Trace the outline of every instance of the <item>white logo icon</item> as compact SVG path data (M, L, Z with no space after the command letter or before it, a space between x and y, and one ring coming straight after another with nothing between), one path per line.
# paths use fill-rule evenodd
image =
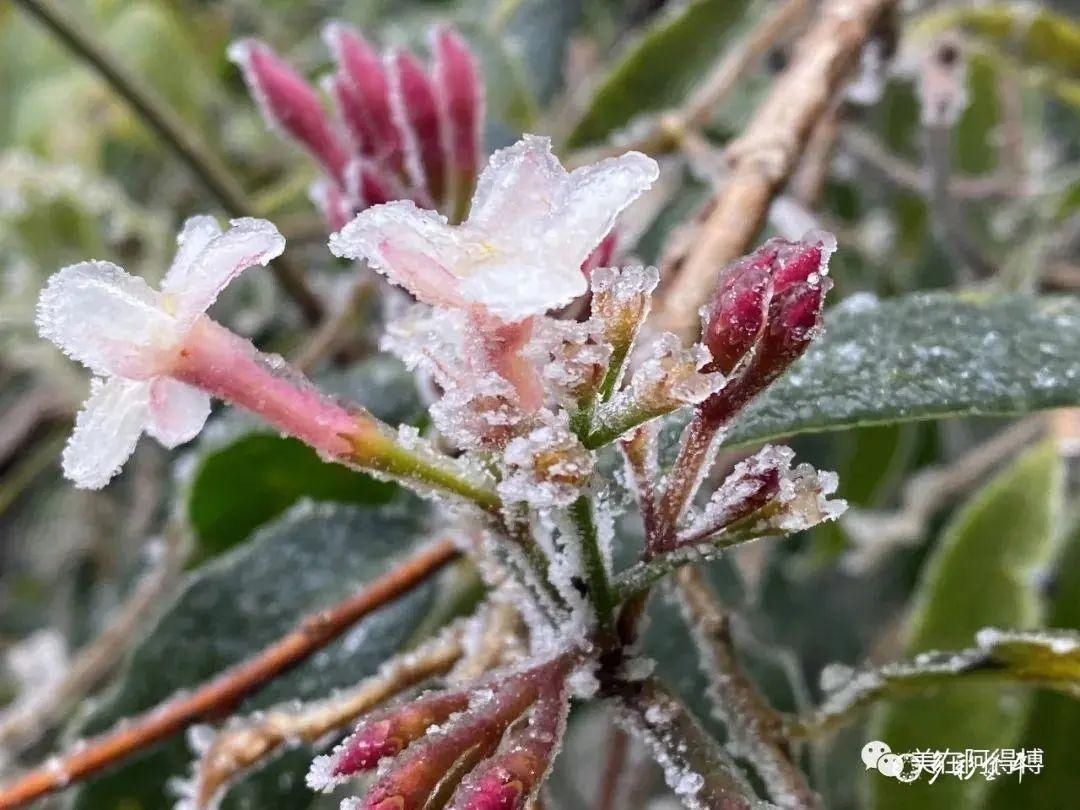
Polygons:
M871 741L864 745L861 752L861 758L867 770L878 768L878 763L882 756L891 753L891 749L889 745L881 741Z

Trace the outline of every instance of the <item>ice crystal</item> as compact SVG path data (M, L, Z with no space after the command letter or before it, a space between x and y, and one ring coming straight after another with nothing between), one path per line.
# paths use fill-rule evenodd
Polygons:
M62 457L65 475L84 488L101 488L116 474L133 450L141 433L148 432L168 448L188 441L198 433L210 413L210 396L170 377L170 365L185 336L231 280L247 267L265 264L284 250L284 240L273 225L263 220L236 219L224 234L212 217L192 217L177 237L177 252L158 292L110 262L90 261L65 267L50 278L40 297L37 312L38 332L94 373L90 397L77 417L75 429Z
M593 466L593 458L563 421L552 417L547 422L531 430L527 435L515 438L507 446L502 458L508 474L499 485L499 491L506 502L525 502L538 509L569 505L580 493L587 482Z

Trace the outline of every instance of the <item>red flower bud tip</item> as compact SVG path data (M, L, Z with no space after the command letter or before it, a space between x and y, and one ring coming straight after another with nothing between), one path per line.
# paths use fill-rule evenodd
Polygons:
M436 206L443 200L446 188L446 157L441 118L434 85L418 59L406 51L397 51L388 56L392 92L391 97L392 108L400 130L405 133L406 168L415 184L426 189Z
M520 810L524 805L527 798L522 783L500 769L492 769L483 777L474 782L465 803L454 805L462 810Z
M332 177L341 178L347 159L347 152L313 88L309 85L265 44L253 39L234 42L228 49L229 58L240 68L251 93L258 103L269 125L281 131L303 145L320 163Z
M433 76L445 129L450 162L458 182L460 195L469 195L480 165L483 116L483 94L476 60L461 36L449 27L438 27L432 30L430 47L433 55Z

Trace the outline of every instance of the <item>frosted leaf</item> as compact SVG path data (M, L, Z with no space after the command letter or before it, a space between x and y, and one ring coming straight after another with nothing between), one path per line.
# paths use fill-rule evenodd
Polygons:
M101 261L91 261L65 267L50 278L39 299L36 320L39 334L57 345L69 356L98 374L146 375L149 370L143 356L155 335L176 336L173 321L162 308L160 294L150 288L142 278L131 276L115 264Z
M147 432L166 447L172 448L191 440L200 432L210 414L211 406L210 396L204 392L184 383L165 377L159 377L149 382L149 417Z
M62 455L64 473L79 488L100 489L116 474L132 452L149 419L149 383L115 378L107 381L96 379L92 382L90 397L77 416L74 430Z
M515 438L507 446L502 458L508 472L499 486L500 493L507 502L525 502L537 508L546 508L569 505L581 492L592 472L593 458L566 425L553 420L551 424L544 424L531 430L527 435Z

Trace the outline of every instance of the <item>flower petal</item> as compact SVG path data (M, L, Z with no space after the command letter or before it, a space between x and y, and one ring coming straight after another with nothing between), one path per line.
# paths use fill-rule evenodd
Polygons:
M469 260L469 246L465 238L449 226L444 217L432 211L420 209L412 201L396 201L363 210L339 232L332 235L329 244L332 253L340 257L367 261L373 268L387 276L392 282L406 288L421 301L432 305L460 306L464 303L457 290L458 280L451 269L462 265Z
M147 432L166 447L172 448L191 440L200 432L210 413L211 401L210 396L197 388L167 377L158 377L150 382Z
M659 176L659 168L656 161L638 152L629 152L573 171L554 205L544 242L552 257L558 256L576 268L580 266L611 230L618 215L648 189Z
M549 215L561 188L569 176L552 152L550 138L532 135L526 135L514 145L494 152L478 179L468 220L469 226L487 232L503 234L509 239L517 240L519 236L538 235L537 228Z
M162 290L168 292L190 269L193 262L212 240L222 234L221 226L214 217L203 215L188 218L177 236L177 250L172 263L162 282Z
M479 305L504 322L515 322L566 304L587 291L588 282L579 265L547 264L543 255L529 257L515 253L500 253L493 258L470 266L468 274L459 284L460 294L469 301Z
M151 373L152 350L175 335L175 323L162 308L162 297L141 278L131 276L115 264L102 261L89 261L65 267L50 278L38 301L36 323L40 335L57 345L65 354L99 374L120 374L130 377L139 377Z
M64 473L78 488L101 489L116 474L133 451L147 423L150 382L112 378L107 380L93 379L90 396L77 416L74 430L63 452L62 461Z
M175 315L182 328L189 326L197 317L206 311L229 282L245 269L254 265L264 265L284 251L285 241L274 225L266 220L243 218L231 221L230 229L207 243L203 250L194 258L184 270L169 274L163 285L163 292L174 297Z

